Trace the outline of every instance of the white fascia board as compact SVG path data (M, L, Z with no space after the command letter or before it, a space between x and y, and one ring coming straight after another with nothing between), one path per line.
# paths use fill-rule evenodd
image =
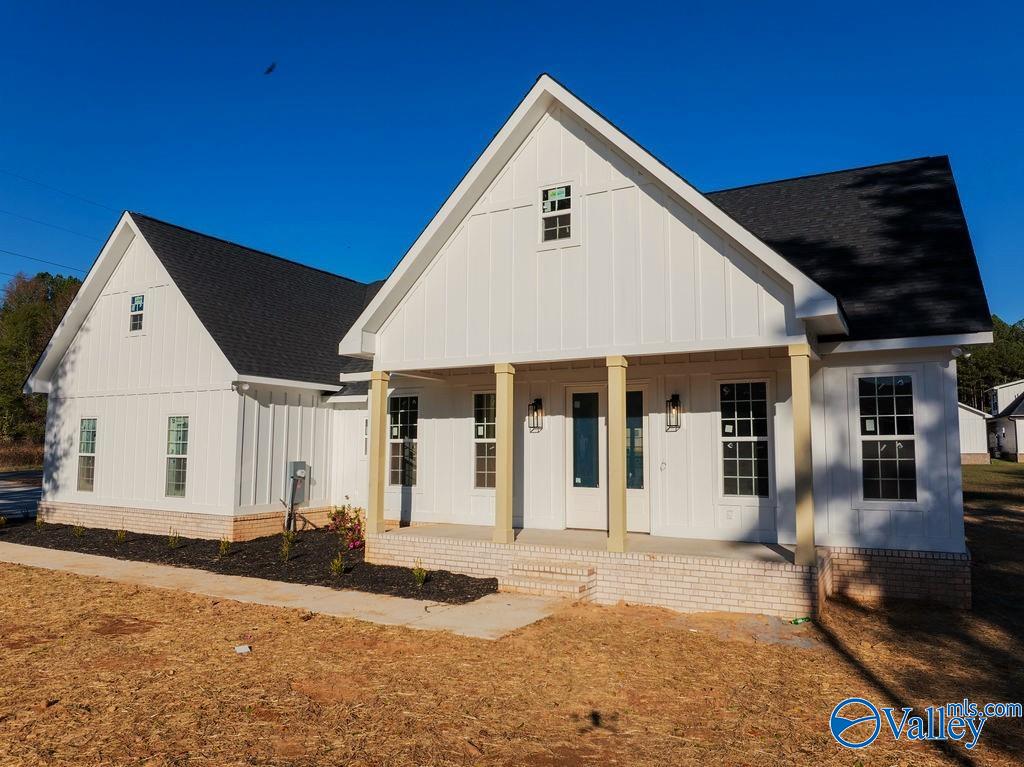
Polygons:
M23 390L24 394L51 393L51 376L77 334L123 256L136 236L141 236L127 212L123 212L87 273L77 293L26 380Z
M360 372L344 372L339 374L339 380L341 383L345 383L369 381L371 378L371 371L362 371Z
M364 394L360 395L348 395L336 394L325 397L324 401L329 404L356 405L366 405L368 401L368 395Z
M486 148L400 262L373 299L339 343L339 355L372 356L375 352L375 335L479 197L533 129L553 102L557 101L634 163L638 165L735 242L758 258L768 270L793 287L797 318L804 319L822 334L845 330L829 320L841 314L835 298L739 224L688 183L549 76L542 75Z
M992 343L993 337L992 332L880 339L856 341L845 341L819 344L819 351L823 354L834 354L873 351L882 351L906 349L919 349L949 346L984 345Z
M983 411L968 405L962 402L958 402L958 407L959 407L970 412L981 416L986 419L989 419L991 416Z
M541 77L504 124L397 265L391 274L339 344L339 355L374 355L375 334L474 204L547 110L553 99L547 86L549 78Z
M242 375L237 377L236 382L296 389L300 389L335 392L341 390L341 386L330 385L319 383L255 376Z
M990 391L1020 384L1020 383L1024 382L1024 379L1017 379L1017 380L994 386L986 391Z

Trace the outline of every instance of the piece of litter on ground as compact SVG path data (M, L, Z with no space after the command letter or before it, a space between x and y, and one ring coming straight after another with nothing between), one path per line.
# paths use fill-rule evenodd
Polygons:
M699 631L695 629L691 628L687 630L692 633L699 633Z
M798 625L802 624L811 620L809 617L799 617L789 621L793 625Z
M252 649L250 645L237 645L234 649L237 654L249 654Z

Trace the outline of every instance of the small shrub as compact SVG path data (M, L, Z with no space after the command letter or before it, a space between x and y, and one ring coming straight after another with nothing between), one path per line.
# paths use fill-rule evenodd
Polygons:
M412 569L412 573L418 587L422 588L424 584L429 578L429 572L424 568L423 568L421 560L417 559L415 565Z
M0 527L2 527L7 524L7 519L4 515L0 515Z
M365 540L362 520L365 513L361 508L354 507L348 504L338 507L334 507L328 514L328 520L327 529L338 535L342 550L354 550L363 547Z
M344 574L346 569L345 556L345 552L342 548L330 563L330 571L333 577L339 577Z
M177 531L173 529L169 529L168 536L167 544L169 549L174 550L180 547L180 536Z
M72 528L72 533L74 537L78 538L82 538L85 533L85 529L82 525L77 525Z
M44 527L45 523L44 519L37 513L35 519L35 525L37 529L41 529Z
M218 557L222 558L226 556L230 553L231 541L226 537L222 537L219 542L218 549Z
M120 545L126 542L127 534L127 530L123 529L118 529L115 533L115 542Z
M282 534L282 540L280 552L280 558L283 563L287 563L290 559L292 549L296 539L296 535L295 531L286 530Z

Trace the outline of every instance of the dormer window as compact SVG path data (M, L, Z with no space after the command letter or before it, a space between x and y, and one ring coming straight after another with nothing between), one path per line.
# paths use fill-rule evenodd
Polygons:
M130 315L129 328L130 332L140 332L143 328L144 295L136 295L131 297L130 308Z
M547 242L571 238L571 185L564 185L541 190L541 222L542 242Z

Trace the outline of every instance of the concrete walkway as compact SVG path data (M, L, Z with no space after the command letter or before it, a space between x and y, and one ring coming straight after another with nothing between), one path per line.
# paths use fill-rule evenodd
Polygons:
M547 617L558 607L559 601L550 598L501 593L489 595L465 605L455 605L316 586L286 583L134 561L126 561L105 557L10 543L0 543L0 561L10 563L97 577L123 583L184 591L206 596L271 606L305 610L321 614L417 629L449 631L464 636L493 640Z

